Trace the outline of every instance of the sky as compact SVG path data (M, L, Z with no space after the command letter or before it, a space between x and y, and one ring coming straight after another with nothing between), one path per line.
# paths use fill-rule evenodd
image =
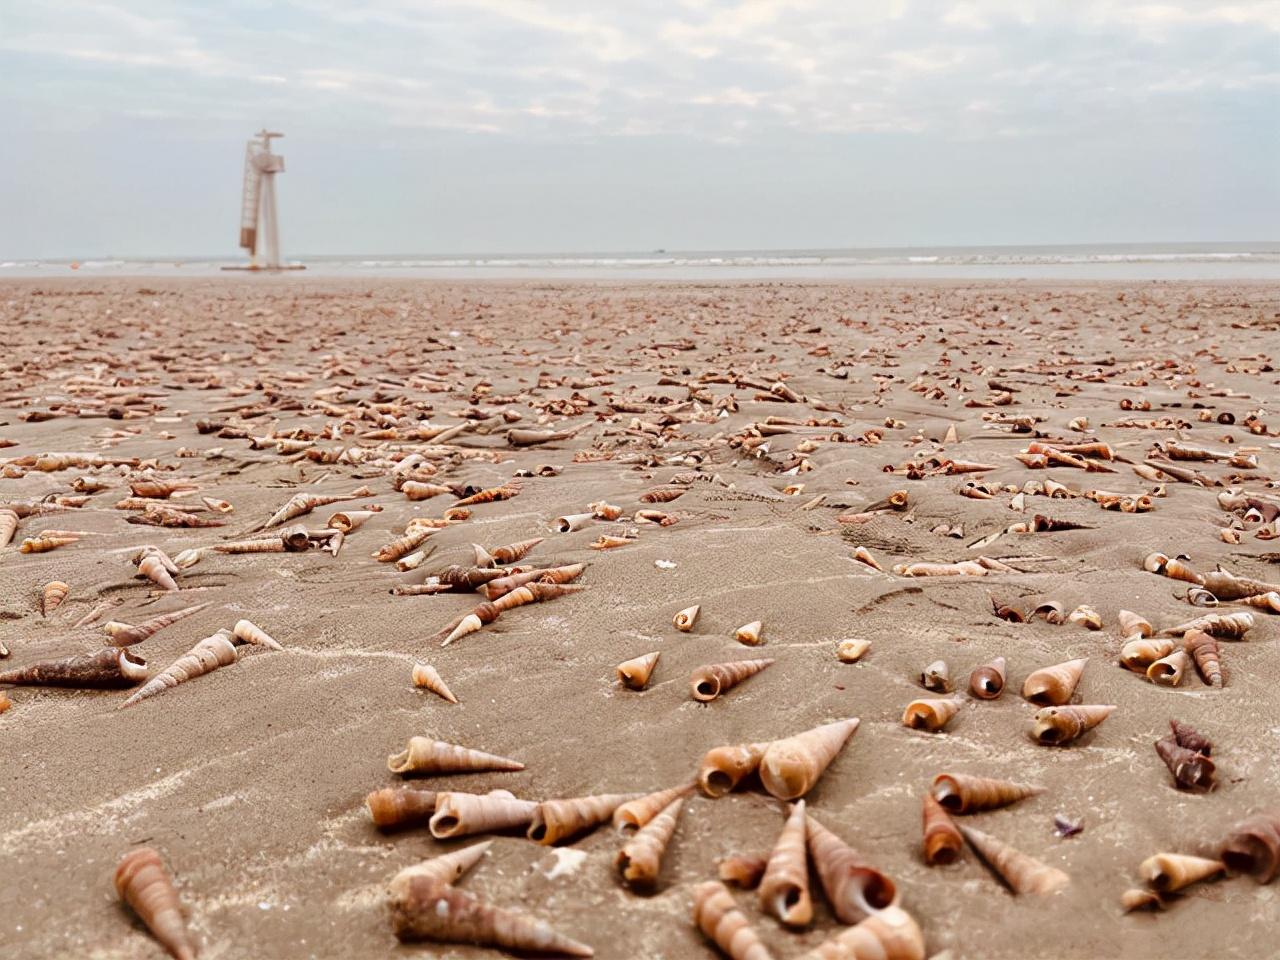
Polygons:
M1098 0L465 0L200 0L0 0L0 258L236 255L244 141L264 124L282 132L286 171L277 181L285 255L847 248L875 246L1280 240L1280 2L1154 2Z

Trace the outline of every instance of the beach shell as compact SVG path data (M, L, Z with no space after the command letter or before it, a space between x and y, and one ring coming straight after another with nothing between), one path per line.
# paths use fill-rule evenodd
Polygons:
M944 808L953 814L967 814L1005 807L1022 799L1038 795L1043 792L1043 787L993 778L989 778L957 773L942 773L935 777L931 790L932 794Z
M385 563L397 561L414 551L428 539L436 533L435 528L423 528L414 532L406 534L386 544L371 555L372 558Z
M926 689L934 692L949 693L953 688L950 678L948 665L942 660L937 660L928 665L920 674L919 679L920 684Z
M655 651L623 662L616 667L616 673L620 682L631 689L638 690L644 689L647 685L660 656L660 652Z
M450 703L457 704L457 700L434 667L428 664L416 663L412 669L412 682L415 687L428 690Z
M1101 630L1103 625L1100 615L1092 608L1086 605L1080 605L1067 616L1067 623L1080 624L1091 630Z
M857 561L873 568L879 571L883 572L883 567L877 559L863 545L855 548L852 557Z
M1170 728L1176 743L1183 748L1208 756L1212 754L1212 745L1209 740L1189 725L1177 720L1170 720Z
M811 858L833 912L842 923L850 924L858 922L864 916L884 909L896 903L897 892L895 883L880 871L864 861L860 855L809 815L806 819L808 844Z
M459 880L479 862L492 846L493 841L482 841L452 852L430 858L420 863L403 869L394 876L389 886L390 891L393 897L402 892L411 884L425 882L452 884Z
M461 638L482 629L485 624L493 622L500 615L501 611L493 602L487 602L479 605L472 612L462 616L443 638L440 643L442 647L447 646Z
M640 890L651 890L656 886L661 867L661 861L666 848L676 828L684 798L677 797L634 834L617 855L616 864L626 884Z
M871 640L860 639L847 639L839 641L836 648L836 656L839 661L845 663L853 663L858 661L870 650Z
M1044 708L1037 712L1033 720L1032 737L1043 745L1066 745L1101 723L1115 710L1115 705L1075 705Z
M545 538L538 537L498 547L490 553L486 553L481 547L473 544L477 557L477 566L486 566L478 560L483 553L490 561L502 565L512 564L522 559L537 546L543 542Z
M211 603L205 602L157 616L133 625L110 620L101 627L110 638L110 643L121 648L136 644L149 638L159 631L208 607Z
M1057 625L1064 622L1066 615L1064 605L1058 601L1046 601L1037 605L1031 612L1031 619L1039 615L1048 623Z
M610 504L605 501L598 501L588 505L594 516L599 519L610 521L616 520L623 515L622 507Z
M860 722L858 718L849 718L814 728L784 739L774 741L768 745L760 761L759 773L762 784L771 795L782 800L792 800L802 797L811 790L827 767L858 728Z
M641 502L653 504L670 502L682 496L686 491L684 487L667 487L652 490L643 494L638 498Z
M769 746L768 742L760 742L718 747L709 751L700 762L697 779L702 790L708 797L717 798L731 792L740 781L757 770L765 749Z
M925 960L926 950L923 934L914 918L902 908L895 905L873 914L854 926L840 931L814 949L800 956L799 960Z
M969 686L972 695L981 699L995 699L1000 696L1004 688L1006 677L1006 662L1004 657L1000 656L988 663L975 669L970 675Z
M794 804L771 853L758 892L761 909L788 926L804 926L812 920L813 910L809 893L807 856L806 852L807 830L804 799Z
M551 845L589 830L610 819L619 805L638 798L636 794L609 794L567 799L544 801L538 804L527 832L528 838L544 845Z
M694 886L693 920L703 934L715 944L721 953L733 960L773 960L772 955L751 927L746 917L737 907L727 888L719 881L705 881Z
M19 516L14 511L6 509L0 509L0 547L7 546L12 540L16 532L19 521Z
M398 883L393 879L390 895L391 921L394 934L401 941L424 940L445 943L462 943L498 947L504 950L588 958L594 955L591 947L558 933L547 924L528 915L489 904L470 893L432 877L415 877L411 875Z
M400 484L399 489L409 501L420 501L451 493L450 487L444 485L426 482L407 480Z
M118 894L134 911L155 938L175 960L194 960L197 954L195 942L188 931L176 890L160 855L153 848L145 847L130 852L121 859L114 874L114 882Z
M632 835L648 823L663 809L670 805L674 800L688 796L693 791L694 783L687 783L678 786L654 792L618 805L613 812L612 823L619 834L626 836Z
M1044 706L1065 704L1070 701L1079 682L1088 658L1079 658L1034 671L1025 680L1022 691L1023 697L1031 702Z
M725 692L774 663L774 659L764 658L753 660L735 661L724 663L707 665L699 668L692 673L690 681L692 698L702 702L710 702Z
M1121 609L1116 615L1122 636L1127 638L1137 636L1150 637L1154 631L1150 621L1128 610Z
M280 537L276 536L270 538L230 542L213 545L210 549L217 553L232 554L279 553L286 552L284 544ZM193 565L204 554L201 550L190 563L178 563L179 567L185 568ZM179 554L179 560L192 552L184 550L183 554Z
M234 625L232 633L235 638L246 644L264 647L265 649L277 651L284 649L278 642L259 627L248 620L241 619Z
M0 672L0 684L67 687L98 689L123 688L136 685L146 678L145 660L129 652L108 646L94 653L38 662L23 667Z
M524 764L514 760L422 736L413 736L408 742L407 748L401 752L388 757L387 766L390 771L403 775L491 771L519 771L524 769Z
M1250 875L1259 883L1270 883L1280 872L1280 810L1272 810L1248 817L1234 826L1220 852L1221 859L1233 872Z
M990 835L962 824L959 828L970 845L990 869L1016 894L1049 895L1065 889L1070 883L1070 877L1062 871L1044 864Z
M753 621L738 628L735 632L734 637L740 643L750 646L756 646L761 643L762 621Z
M374 824L383 830L427 823L436 808L436 792L410 788L383 788L367 795L365 802Z
M497 832L517 828L528 828L538 804L534 801L517 799L506 791L492 791L484 796L461 792L441 792L436 795L436 809L429 822L430 833L437 839L449 839L478 833Z
M150 580L163 590L170 591L175 591L179 589L170 572L160 557L154 555L150 555L143 558L137 567L139 576Z
M326 527L348 534L357 529L379 512L375 510L354 510L336 512L330 516L326 523Z
M1165 657L1152 663L1146 671L1146 676L1154 683L1165 686L1176 686L1180 684L1185 671L1191 664L1191 657L1184 649L1176 649Z
M317 507L337 502L346 501L372 495L373 491L367 487L361 487L349 494L332 496L313 495L300 493L293 496L262 526L266 528L274 527L308 513Z
M12 702L8 696L4 692L0 691L0 714L2 714L12 707Z
M199 488L195 482L180 480L163 480L147 477L130 482L129 486L134 496L144 498L165 499L175 493L193 491Z
M914 700L907 706L902 717L903 725L912 729L936 732L943 730L959 709L960 701L953 699L926 699Z
M597 519L595 513L581 513L568 515L557 518L554 523L556 530L561 533L566 533L578 530L592 523Z
M59 607L66 598L70 591L69 585L61 581L52 581L43 587L40 604L41 615L46 618Z
M1220 649L1217 640L1203 631L1192 630L1183 635L1183 648L1192 658L1200 675L1208 685L1220 687L1224 684L1221 663Z
M1195 790L1211 790L1215 785L1214 779L1216 772L1214 761L1210 757L1181 745L1175 737L1167 736L1158 740L1154 744L1156 751L1173 775L1177 786L1184 789Z
M1130 888L1121 895L1121 905L1125 913L1147 909L1163 909L1164 904L1159 894L1154 891L1142 888Z
M767 858L753 856L733 855L718 862L717 874L720 880L743 889L756 889L768 864Z
M926 863L930 865L943 865L952 863L959 857L964 845L963 839L947 811L932 794L926 794L923 800L922 818L924 855Z
M677 630L684 632L688 632L692 630L697 620L700 610L700 605L694 605L678 612L673 619L673 624Z
M1239 577L1224 570L1215 570L1202 576L1202 585L1218 599L1224 601L1241 600L1248 597L1280 591L1280 585Z
M238 658L238 651L229 631L225 629L202 640L163 671L152 678L120 705L123 709L196 677L236 662Z
M78 542L80 536L56 535L45 533L32 538L25 538L19 546L20 553L40 553L49 552L60 547Z
M1178 891L1194 882L1214 877L1225 871L1226 865L1220 861L1201 857L1179 854L1163 853L1147 858L1138 869L1143 878L1152 888L1163 893Z
M1183 635L1192 630L1200 630L1220 639L1241 640L1254 624L1254 615L1248 611L1239 611L1231 614L1209 614L1161 631L1161 635L1174 636Z
M1160 638L1136 638L1126 643L1121 650L1120 658L1123 666L1136 672L1144 673L1151 664L1167 656L1173 651L1174 645L1171 640Z

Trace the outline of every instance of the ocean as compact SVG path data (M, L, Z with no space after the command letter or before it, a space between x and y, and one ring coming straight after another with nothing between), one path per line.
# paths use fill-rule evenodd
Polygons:
M304 263L307 269L290 275L301 277L381 277L461 279L688 280L1051 279L1096 280L1280 280L1280 242L1121 244L1102 245L862 248L821 250L657 251L622 253L312 256L290 258L291 263ZM244 262L240 257L150 258L105 257L80 260L0 260L0 279L55 276L246 277L244 273L225 273L222 267Z

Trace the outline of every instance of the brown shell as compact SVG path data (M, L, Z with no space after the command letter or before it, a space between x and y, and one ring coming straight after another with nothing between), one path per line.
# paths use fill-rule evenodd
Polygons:
M120 705L123 709L196 677L237 662L238 656L237 648L228 631L224 630L202 640L163 671L152 678Z
M945 809L954 814L966 814L999 808L1010 805L1022 799L1038 795L1044 791L1042 787L994 778L987 778L958 773L942 773L935 777L931 790L932 794Z
M1252 875L1258 883L1270 883L1280 872L1280 809L1274 809L1251 816L1237 823L1232 829L1220 852L1221 859L1233 872Z
M1139 866L1139 871L1145 881L1154 889L1163 893L1174 892L1198 881L1214 877L1225 871L1226 867L1221 861L1183 854L1161 853L1148 858Z
M609 794L567 799L544 801L537 805L527 835L532 840L545 845L553 844L589 830L610 819L617 807L624 803L638 798L636 794Z
M805 814L805 803L803 799L794 804L771 853L758 892L761 909L789 926L804 926L812 920L813 910L809 892L807 855L806 851L807 829Z
M407 534L396 539L385 545L370 556L380 562L394 562L412 552L436 532L435 528L424 528L415 532Z
M736 661L702 666L693 672L690 679L691 693L694 699L703 702L710 702L725 692L774 663L772 657L763 659Z
M1164 904L1162 898L1157 892L1142 888L1130 888L1121 895L1121 905L1126 913L1146 909L1163 909Z
M57 609L67 597L70 591L69 585L61 581L53 581L45 585L42 591L40 607L42 616L47 617Z
M682 487L667 487L665 488L659 488L646 492L639 497L640 501L646 503L664 503L673 501L683 495L687 491Z
M1061 705L1068 703L1073 695L1089 658L1079 658L1036 670L1029 675L1024 682L1022 694L1025 699L1042 706Z
M717 881L707 881L694 886L693 920L703 934L715 944L721 953L733 960L773 960L772 955L752 928L746 917L737 907L732 896L724 885Z
M452 852L430 858L420 863L403 869L394 876L389 886L389 891L393 898L404 891L410 884L424 880L441 883L452 884L460 879L481 860L491 847L494 841L482 841Z
M959 828L970 845L991 870L996 873L1015 894L1049 895L1065 889L1070 883L1070 877L1062 871L1040 862L992 836L976 829L963 825Z
M820 726L769 744L761 758L759 769L761 782L770 794L782 800L793 800L803 796L811 790L827 767L858 728L860 722L858 718L849 718Z
M522 559L537 546L543 542L545 538L538 537L498 547L489 554L497 563L505 565L514 563Z
M175 960L194 960L197 954L195 942L188 931L176 890L159 854L153 848L145 847L126 853L116 868L114 882L118 894L133 910L144 923L155 938Z
M1183 648L1192 658L1200 675L1209 686L1224 686L1220 649L1217 640L1209 634L1199 630L1192 630L1183 635Z
M698 773L698 783L707 796L717 798L731 792L740 781L757 770L769 742L762 742L712 748L700 761Z
M767 858L754 856L734 855L719 861L717 872L720 880L743 889L756 889L768 864Z
M963 849L964 841L947 811L932 794L926 794L923 800L922 821L924 854L926 863L930 865L949 864L955 861Z
M1216 768L1214 762L1210 757L1180 745L1174 736L1167 736L1156 741L1154 745L1156 751L1173 775L1177 786L1189 790L1211 790L1215 785Z
M981 699L995 699L1000 696L1004 688L1006 676L1006 662L1004 657L999 656L987 664L977 668L970 674L969 687L972 695Z
M1032 735L1041 745L1064 745L1071 742L1102 722L1115 710L1115 705L1074 705L1042 708L1034 717Z
M631 835L647 824L655 816L675 800L689 795L694 787L693 782L671 787L633 799L619 805L613 810L612 821L613 825L620 834Z
M1151 636L1154 631L1150 622L1146 619L1131 611L1122 609L1116 614L1122 637L1128 638L1136 636L1147 637Z
M1193 629L1200 630L1220 639L1233 640L1242 640L1255 621L1254 615L1249 611L1238 611L1230 614L1209 614L1161 631L1162 635L1174 636L1183 635Z
M656 651L623 662L616 667L616 672L619 682L631 689L638 690L644 689L647 685L660 656L660 652Z
M700 610L700 605L694 605L678 612L673 619L673 624L677 630L684 632L688 632L692 630L698 617Z
M950 678L948 665L942 660L937 660L928 665L920 674L919 681L924 688L931 691L941 693L949 693L953 688Z
M519 771L524 769L524 764L514 760L422 736L416 736L409 739L406 750L388 757L387 764L389 770L400 775L490 771Z
M381 829L390 829L427 823L436 808L436 792L411 788L385 788L370 793L364 800L374 824Z
M912 729L936 732L943 730L959 709L960 704L958 700L948 698L942 699L924 698L915 700L908 704L904 711L902 718L903 725Z
M454 507L461 507L499 501L513 498L521 492L521 486L513 481L501 486L482 490L470 496L455 502Z
M130 646L148 639L160 630L203 610L209 606L210 602L206 602L157 616L133 625L112 621L107 622L102 628L108 635L112 644L119 647Z
M492 791L484 796L461 792L441 792L436 795L436 809L429 822L430 831L436 839L449 839L478 833L495 832L516 828L528 828L538 804L534 801L517 799L506 791Z
M106 647L94 653L38 662L23 667L0 672L0 683L4 684L102 689L131 687L139 683L146 677L146 661L127 651L111 647Z
M1173 651L1174 645L1172 640L1165 638L1136 638L1129 641L1123 646L1120 656L1122 665L1133 671L1144 673L1151 664L1167 656Z
M802 955L798 960L925 960L926 952L923 934L914 918L902 908L895 905L881 910L852 927L840 931L814 949Z
M865 862L860 855L812 817L807 816L807 837L811 858L833 912L840 921L847 924L857 923L863 916L887 908L897 902L897 892L895 883L879 870Z
M759 646L762 642L762 622L758 620L746 624L738 628L735 632L734 637L739 643L749 646Z
M637 889L652 890L656 885L661 868L661 860L677 825L684 798L677 797L634 834L617 855L616 863L625 883Z

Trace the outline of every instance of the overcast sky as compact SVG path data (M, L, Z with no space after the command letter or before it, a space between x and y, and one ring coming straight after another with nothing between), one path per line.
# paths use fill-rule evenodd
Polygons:
M1104 0L788 0L468 0L456 3L421 0L0 1L0 257L235 254L243 140L265 124L282 131L287 170L278 183L285 254L599 251L1280 239L1280 2L1108 2Z

